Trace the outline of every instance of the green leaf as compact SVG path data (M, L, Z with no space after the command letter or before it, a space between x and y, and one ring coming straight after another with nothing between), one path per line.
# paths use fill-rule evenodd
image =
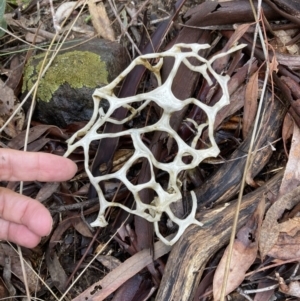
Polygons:
M6 2L6 0L2 0L0 3L0 15L2 18L5 12Z
M8 28L7 27L7 24L4 18L6 4L6 0L1 0L0 2L0 37L2 37L5 33L1 28L4 29Z

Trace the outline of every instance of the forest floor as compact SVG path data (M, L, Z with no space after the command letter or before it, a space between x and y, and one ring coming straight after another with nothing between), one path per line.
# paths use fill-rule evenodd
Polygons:
M24 267L14 244L0 241L0 300L26 300L26 286L34 300L112 301L173 300L300 300L299 264L300 254L300 108L300 29L300 6L297 1L276 0L256 1L155 1L96 1L5 0L0 3L0 104L1 148L51 153L62 156L66 153L78 165L78 173L70 181L59 183L24 182L22 193L40 201L50 210L54 222L52 232L34 249L22 248ZM46 53L57 64L55 57L60 55L60 47L70 42L87 45L102 38L109 45L121 44L124 55L114 58L129 66L110 86L95 87L95 119L89 120L78 111L77 119L64 125L49 123L36 114L30 115L29 106L39 110L40 103L39 94L24 88L26 64L40 53ZM20 192L21 183L1 181L1 186ZM96 222L107 227L90 227ZM64 84L70 88L73 84L66 79ZM22 268L28 277L25 285ZM40 70L47 76L47 68ZM79 132L85 125L87 130Z

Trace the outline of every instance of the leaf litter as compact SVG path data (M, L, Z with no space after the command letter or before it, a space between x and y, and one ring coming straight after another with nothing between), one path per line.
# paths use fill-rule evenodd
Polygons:
M233 253L231 261L230 272L229 277L227 283L226 291L226 295L227 295L234 290L243 282L246 273L255 260L257 255L258 247L258 238L265 209L265 203L263 198L259 203L257 209L247 221L246 225L241 228L236 235L237 237L234 242L233 249ZM228 247L224 253L222 258L216 270L213 281L213 290L214 300L219 300L221 291L222 283L224 280L224 273L226 261L228 254Z
M253 42L254 18L248 1L211 3L207 2L201 4L181 0L174 3L150 1L127 4L121 1L112 8L109 1L88 4L92 20L71 26L78 13L86 20L89 14L79 12L85 1L80 1L75 10L62 6L61 0L54 4L55 17L62 29L55 39L61 38L64 29L73 28L72 38L90 34L93 27L97 34L109 40L119 39L127 48L132 60L136 57L137 49L144 54L168 49L171 43L208 43L214 46L201 54L208 59L218 52L224 52L237 43L247 43L249 47L214 63L215 71L229 75L228 88L232 102L220 112L214 126L216 140L221 152L217 159L208 158L188 173L180 174L182 197L180 204L172 209L182 218L191 212L190 192L195 191L198 208L197 215L205 221L203 229L188 228L172 250L154 237L152 225L142 219L135 218L113 208L107 214L109 228L95 231L88 226L96 217L99 205L91 186L87 195L88 179L83 175L63 184L25 183L25 194L39 199L52 211L54 226L50 237L44 238L39 246L31 252L24 250L24 257L31 262L32 270L25 265L30 292L36 292L44 300L64 299L73 300L124 300L123 294L127 292L127 300L140 300L137 294L145 299L167 300L170 294L177 300L193 300L198 287L206 287L206 296L197 295L199 300L218 299L224 271L224 259L227 253L228 233L216 221L223 220L223 211L231 216L240 184L245 155L248 149L260 93L260 84L265 72L265 62L259 42L254 49L254 58L250 57ZM299 234L298 165L300 81L294 56L298 54L296 16L300 8L285 5L283 0L263 3L264 25L274 39L268 38L271 74L267 94L268 101L261 116L262 126L255 143L255 150L244 193L245 201L253 198L246 211L241 211L239 228L233 248L233 257L226 291L233 299L239 295L261 301L262 295L257 289L263 287L282 300L287 296L299 297L299 288L297 262L299 258ZM13 16L15 7L8 0L6 10L0 9L0 24L26 41L11 41L6 31L1 31L1 88L1 125L5 122L8 115L17 108L20 95L19 85L26 56L14 53L14 62L9 64L11 53L17 50L27 51L26 39L37 49L42 46L40 38L50 41L55 35L49 3L42 3L38 9L32 0L19 10L19 16ZM133 155L132 141L127 137L99 143L89 150L91 170L96 173L117 172ZM180 99L195 97L207 105L215 104L222 94L218 84L208 85L203 78L181 66L172 86L172 92ZM49 125L31 122L28 150L44 151L62 155L66 149L66 141L79 127L71 124L68 130ZM2 275L0 283L7 283L2 296L25 292L19 258L7 244L1 243L4 256L0 263ZM191 105L188 109L177 113L171 120L172 127L188 145L196 135L196 127L207 118L206 113ZM170 163L176 155L177 150L175 141L160 131L153 136L143 135L144 142L158 160ZM144 68L137 68L128 75L119 91L119 97L133 96L138 91L150 91L157 85ZM21 111L2 132L1 146L22 149L24 145L25 114ZM103 182L105 197L112 202L123 202L128 209L133 206L132 197L124 185L117 181ZM141 158L134 163L127 176L132 183L145 183L149 172L146 161ZM160 117L159 109L153 103L126 127L141 126ZM177 231L176 227L166 215L158 226L166 238ZM84 157L82 150L78 149L71 156L82 173ZM198 233L213 233L219 240L194 240ZM107 124L101 129L105 133L118 133L122 128L117 125ZM163 81L174 63L166 58L162 72ZM168 180L162 170L155 170L155 177L165 186ZM206 148L208 134L204 131L197 144L197 148ZM120 120L128 115L127 108L121 108L113 118ZM33 271L37 271L56 292L51 293ZM151 201L152 191L143 191L142 198L145 203ZM212 251L198 257L204 244ZM18 184L2 182L2 186L18 189ZM266 269L274 263L278 264L266 273L259 271L262 267ZM284 175L276 179L276 186L273 182L281 169L285 169ZM167 11L172 11L170 20L163 23ZM115 12L122 12L117 23ZM176 26L169 30L173 20ZM193 266L192 272L188 272L188 266ZM233 13L232 18L228 18L228 12ZM260 224L266 210L261 230ZM108 263L115 261L114 268ZM77 278L83 270L85 274ZM211 275L215 271L214 281ZM262 205L265 200L266 209Z

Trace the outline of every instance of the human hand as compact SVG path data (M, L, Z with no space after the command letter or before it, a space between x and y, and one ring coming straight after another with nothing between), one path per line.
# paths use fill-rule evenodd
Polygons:
M39 243L42 236L49 235L52 227L52 218L48 210L39 202L26 196L21 195L6 188L0 187L0 239L14 242L22 246L30 248L34 247ZM62 181L67 180L74 176L77 170L76 164L69 159L45 153L24 152L10 149L0 149L0 180L9 181Z

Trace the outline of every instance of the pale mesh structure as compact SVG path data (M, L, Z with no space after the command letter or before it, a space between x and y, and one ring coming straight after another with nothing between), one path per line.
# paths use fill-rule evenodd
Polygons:
M217 74L212 67L212 63L217 59L244 47L244 45L238 45L233 47L225 53L218 54L207 60L198 55L199 51L211 47L207 44L177 44L165 52L144 55L137 58L112 82L106 86L95 90L93 95L94 107L93 115L88 123L68 140L68 149L65 156L67 156L79 147L83 147L85 159L84 163L86 172L99 197L100 209L97 219L90 225L103 227L107 225L104 215L107 208L117 206L132 214L138 215L153 223L157 237L167 244L172 245L177 241L188 226L192 224L203 226L195 217L197 205L195 193L191 190L192 202L192 209L188 216L183 219L176 217L170 208L170 204L182 199L181 188L178 178L179 173L195 167L201 163L205 158L216 157L220 152L213 135L214 123L217 112L230 102L227 84L230 76ZM89 168L89 148L92 141L107 138L119 137L130 135L134 146L134 153L128 161L117 171L100 176L94 177ZM215 78L223 92L221 99L214 105L210 107L193 98L182 100L177 99L172 92L171 88L173 80L179 67L183 63L192 71L201 73L208 83L212 85L211 75ZM114 91L127 74L137 65L143 65L154 74L158 83L158 87L149 92L139 94L131 97L119 98L115 96ZM190 145L184 142L170 126L170 118L172 114L191 104L198 106L206 113L207 122L199 125L193 121L197 133ZM164 131L175 140L178 146L178 151L172 162L165 163L159 162L155 159L152 153L143 142L141 135L155 131ZM138 128L125 129L116 133L103 133L98 130L107 122L117 124L123 124L135 118L152 100L164 111L159 120L153 124ZM107 200L99 184L99 182L117 179L121 181L133 195L135 202L135 208L131 209L117 202L111 202ZM128 179L126 175L131 166L140 158L144 158L150 162L151 178L147 183L133 185ZM179 227L175 236L169 241L160 233L158 225L163 213L167 214L169 219ZM165 57L173 57L175 61L167 79L162 83L160 72ZM164 189L155 179L154 168L164 171L169 175L168 188ZM153 189L157 194L150 204L143 204L138 192L147 188ZM204 129L206 128L210 143L207 149L194 149ZM113 111L121 107L128 109L128 116L122 120L112 118ZM105 99L110 103L106 114L100 104L101 99ZM194 58L199 62L195 65L190 64L189 58ZM183 157L191 157L190 163L184 163ZM153 66L149 61L154 60L159 61ZM138 103L143 103L138 107L134 108Z

